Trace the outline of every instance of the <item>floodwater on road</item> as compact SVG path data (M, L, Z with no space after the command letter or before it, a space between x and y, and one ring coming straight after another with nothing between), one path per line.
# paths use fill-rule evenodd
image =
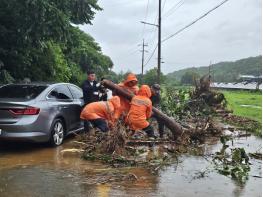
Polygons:
M183 154L179 157L177 162L159 171L158 174L152 174L149 170L137 167L113 168L96 162L86 161L80 158L78 154L63 153L62 150L72 148L72 142L75 138L70 138L61 146L56 148L52 148L39 144L0 142L0 197L27 196L68 196L72 197L79 196L96 196L100 197L115 196L175 196L179 197L184 196L200 196L204 197L229 196L237 197L242 196L261 196L261 160L251 159L251 170L249 174L249 178L245 185L240 185L230 178L219 174L214 170L212 164L206 156L220 150L222 145L216 140L211 140L192 153ZM234 147L244 147L247 153L257 152L261 147L261 139L253 136L235 139L233 142ZM116 180L116 174L132 174L137 176L138 180ZM113 176L114 181L103 180L107 177ZM200 172L203 172L200 178Z

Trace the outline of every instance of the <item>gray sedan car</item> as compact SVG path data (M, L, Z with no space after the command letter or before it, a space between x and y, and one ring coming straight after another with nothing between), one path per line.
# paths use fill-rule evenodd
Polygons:
M13 84L5 85L0 88L0 139L20 139L31 140L37 142L49 142L53 145L57 146L63 143L64 138L69 134L83 129L83 124L80 119L80 113L83 106L83 94L81 89L73 84L63 83L46 84L38 83L33 84Z

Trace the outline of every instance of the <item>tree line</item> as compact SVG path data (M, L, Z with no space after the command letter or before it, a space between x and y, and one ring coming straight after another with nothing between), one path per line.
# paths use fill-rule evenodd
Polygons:
M76 25L85 24L92 24L91 22L94 17L96 11L102 10L97 3L97 0L6 0L2 0L0 6L0 83L4 83L19 82L28 77L32 81L72 82L78 84L84 79L86 70L92 69L100 76L109 72L113 65L112 60L102 52L100 47L91 36L81 31Z
M221 62L211 65L210 69L212 80L216 82L238 82L239 80L239 75L249 75L260 76L262 72L262 56L255 56L257 57L252 57L246 58L231 62ZM208 66L206 67L196 67L188 68L173 72L174 73L169 73L167 76L167 83L172 84L179 84L177 83L186 84L194 84L194 79L197 79L209 73L209 68Z
M0 84L19 82L26 80L34 81L57 82L68 82L80 85L82 81L86 78L86 71L91 70L95 71L98 77L104 77L117 83L124 79L127 73L121 72L117 74L111 70L113 67L113 63L110 57L102 53L102 51L99 45L92 36L80 30L76 25L87 24L92 25L92 21L97 11L101 11L103 9L98 5L97 0L2 0L0 6ZM157 70L155 68L146 72L143 78L139 73L138 78L141 83L145 83L150 85L154 84L157 76ZM162 74L161 80L164 81L164 75Z

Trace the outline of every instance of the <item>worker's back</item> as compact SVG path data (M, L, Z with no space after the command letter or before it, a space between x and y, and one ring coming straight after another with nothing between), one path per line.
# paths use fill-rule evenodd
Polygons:
M139 96L134 96L130 104L131 104L129 115L130 116L131 116L138 120L142 120L141 119L145 120L149 117L147 117L147 112L148 108L152 107L152 103L150 99L146 97L137 95Z
M150 125L149 124L147 121L148 118L150 118L152 109L152 103L150 99L149 99L151 95L151 92L149 87L144 85L140 90L138 93L138 95L133 97L131 102L131 106L127 117L127 122L130 126L132 130L137 130L145 128Z
M102 101L96 102L91 103L86 106L81 113L80 117L81 119L92 120L101 118L107 120L111 121L115 121L115 119L118 119L118 115L117 115L116 111L118 111L120 107L120 98L117 96L115 96L110 99L111 100L106 101Z
M102 101L98 102L94 102L87 105L86 106L83 110L80 117L82 118L80 119L92 120L100 118L107 119L108 119L108 114L107 110L106 103L105 101ZM112 108L110 104L109 106L109 110L113 109Z

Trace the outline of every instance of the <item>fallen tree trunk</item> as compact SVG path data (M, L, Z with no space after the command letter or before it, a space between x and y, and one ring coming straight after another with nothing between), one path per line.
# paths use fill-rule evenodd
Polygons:
M167 140L153 140L155 141L147 140L129 140L125 143L128 145L132 145L130 146L135 145L146 145L154 143L155 144L175 144L176 142L177 141Z
M155 116L156 117L161 120L165 124L167 128L169 128L171 132L172 132L175 139L182 134L182 127L176 122L171 118L157 109L158 108L153 107L153 110L152 110ZM115 92L115 94L123 97L129 100L131 100L134 95L133 95L124 89L120 87L112 82L104 79L102 82L103 85L107 88Z

